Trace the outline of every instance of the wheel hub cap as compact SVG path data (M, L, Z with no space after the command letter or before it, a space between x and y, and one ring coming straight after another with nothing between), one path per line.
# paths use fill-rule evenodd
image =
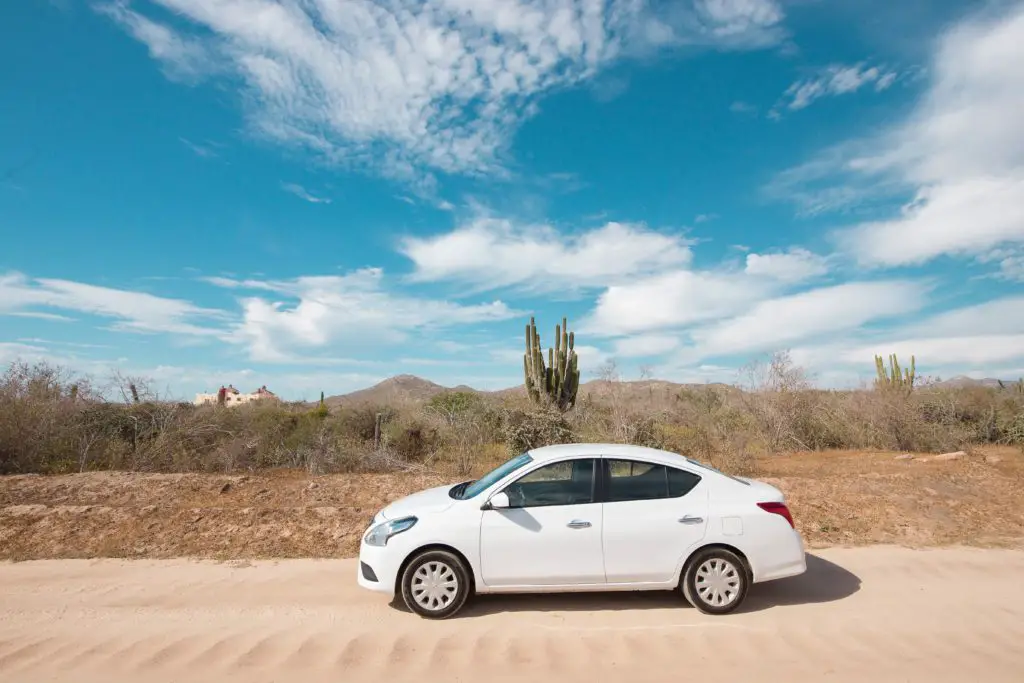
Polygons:
M425 609L435 611L442 609L448 606L456 596L458 589L458 580L453 570L446 563L433 561L426 563L419 567L414 574L411 585L411 591L415 602Z
M703 602L714 607L722 607L730 604L738 597L741 580L737 569L731 562L718 558L712 558L701 564L696 573L695 582L696 591Z

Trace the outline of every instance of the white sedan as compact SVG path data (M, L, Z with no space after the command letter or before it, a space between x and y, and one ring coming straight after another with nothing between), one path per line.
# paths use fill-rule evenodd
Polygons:
M771 485L751 479L733 477L673 452L633 446L609 444L570 444L533 449L505 462L478 480L424 490L394 502L377 513L361 542L357 584L392 597L398 592L410 610L427 618L445 618L457 613L472 594L647 590L678 590L703 613L724 614L737 609L752 584L800 574L806 570L804 544L794 525L782 493Z

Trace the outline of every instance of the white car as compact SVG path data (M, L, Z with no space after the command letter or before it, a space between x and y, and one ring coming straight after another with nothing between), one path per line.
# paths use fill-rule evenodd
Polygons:
M511 459L477 480L428 489L391 503L375 516L361 542L357 580L360 586L392 597L398 592L409 609L426 618L446 618L458 612L472 594L645 590L679 590L701 613L724 614L737 609L752 584L800 574L806 570L804 543L794 526L782 492L767 483L727 475L691 459L663 450L616 444L570 444L533 449Z

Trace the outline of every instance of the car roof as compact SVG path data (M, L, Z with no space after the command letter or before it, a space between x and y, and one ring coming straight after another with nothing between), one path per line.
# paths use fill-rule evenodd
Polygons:
M548 461L566 457L585 456L601 456L631 458L639 458L664 464L681 465L686 462L686 458L680 454L664 450L634 445L609 443L574 443L568 444L551 445L528 450L529 454L538 462Z

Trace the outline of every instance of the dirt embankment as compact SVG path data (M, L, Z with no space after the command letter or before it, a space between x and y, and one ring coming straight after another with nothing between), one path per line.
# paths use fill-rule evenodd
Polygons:
M387 475L337 475L314 477L293 471L240 476L103 473L46 477L26 476L0 477L0 559L124 557L143 558L194 557L224 559L349 557L356 554L359 538L374 513L390 501L417 490L450 481L439 476ZM987 448L964 458L942 462L895 458L900 454L848 452L800 453L763 459L760 477L785 491L799 528L810 547L890 543L913 546L960 544L987 546L1018 546L1024 538L1024 458L1018 449Z

